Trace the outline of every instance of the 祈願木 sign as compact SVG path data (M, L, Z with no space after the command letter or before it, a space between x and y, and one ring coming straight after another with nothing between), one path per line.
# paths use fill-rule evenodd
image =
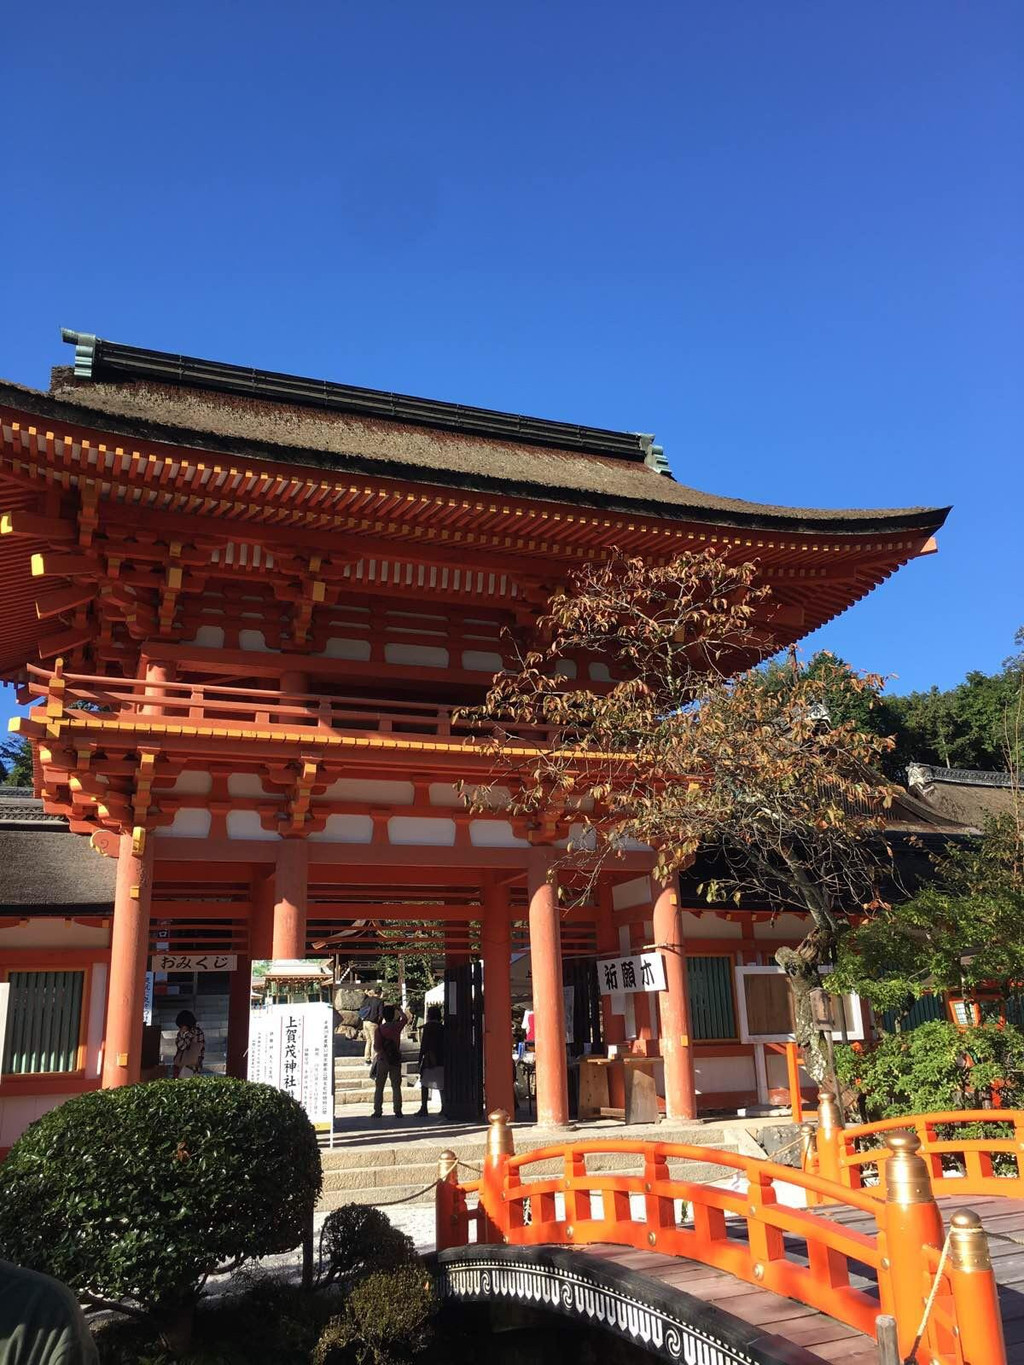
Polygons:
M658 992L668 989L663 956L659 953L643 953L598 960L597 967L600 993L606 995L624 992Z

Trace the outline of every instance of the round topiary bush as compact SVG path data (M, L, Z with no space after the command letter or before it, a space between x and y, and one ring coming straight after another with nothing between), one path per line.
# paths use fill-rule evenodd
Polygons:
M314 1365L403 1365L428 1347L433 1336L438 1300L432 1281L422 1266L407 1264L385 1272L376 1272L361 1280L351 1291L342 1314L330 1321L324 1329L312 1357Z
M416 1262L415 1246L410 1238L394 1226L383 1212L371 1206L348 1204L330 1213L324 1222L320 1239L320 1254L323 1284L350 1280L379 1271L386 1271Z
M78 1096L43 1116L18 1139L0 1170L0 1257L43 1271L68 1284L83 1298L145 1311L155 1319L168 1341L179 1336L205 1279L216 1267L291 1249L300 1242L322 1184L321 1166L315 1133L301 1106L276 1088L227 1078L196 1078L137 1085Z

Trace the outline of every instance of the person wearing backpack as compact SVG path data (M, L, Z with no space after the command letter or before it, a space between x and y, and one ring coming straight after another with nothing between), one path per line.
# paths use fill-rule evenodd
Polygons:
M401 1081L402 1077L401 1044L401 1034L408 1021L403 1011L390 1003L382 1007L382 1021L375 1031L374 1045L375 1059L372 1073L375 1083L373 1118L381 1118L385 1085L390 1078L395 1116L402 1117Z
M368 1067L372 1067L375 1055L375 1035L383 1017L383 1004L376 987L371 987L364 993L364 1001L358 1012L358 1016L361 1022L364 1041L364 1061Z

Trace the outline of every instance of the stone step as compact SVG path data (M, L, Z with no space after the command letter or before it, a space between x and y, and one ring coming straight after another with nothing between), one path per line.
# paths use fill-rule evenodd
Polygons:
M321 1150L323 1171L358 1167L380 1167L414 1164L436 1163L444 1151L450 1148L462 1159L479 1166L485 1152L485 1133L481 1131L470 1136L447 1137L435 1130L431 1135L397 1144L390 1143L386 1130L381 1131L379 1141L371 1145L346 1145L343 1135L336 1139L339 1145ZM735 1144L726 1140L722 1128L702 1127L691 1129L666 1129L658 1132L658 1141L735 1152ZM516 1151L521 1154L549 1144L550 1138L530 1136L531 1126L513 1127ZM627 1163L631 1160L640 1168L642 1158L616 1153L602 1153L589 1157L589 1169L609 1169L607 1163ZM444 1121L432 1113L431 1117L438 1126ZM622 1129L622 1140L627 1140L628 1129ZM391 1098L389 1088L385 1093L385 1104ZM403 1090L403 1098L411 1097L408 1090Z
M365 1168L325 1173L323 1191L318 1206L319 1211L329 1210L349 1203L385 1205L394 1199L419 1204L432 1204L434 1200L433 1183L437 1177L437 1163L425 1163L420 1165L407 1164L375 1170ZM737 1173L731 1168L704 1162L679 1162L670 1164L670 1178L695 1184L709 1184L724 1180ZM535 1168L531 1168L531 1178L542 1179L545 1175L558 1174L560 1163L541 1163ZM591 1164L590 1169L619 1173L615 1169ZM473 1172L463 1172L466 1179L472 1178ZM547 1170L553 1164L556 1169Z

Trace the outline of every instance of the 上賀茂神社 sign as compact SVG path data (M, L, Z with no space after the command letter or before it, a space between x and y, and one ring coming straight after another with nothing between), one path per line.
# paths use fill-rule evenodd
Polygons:
M333 1082L333 1009L328 1003L272 1005L250 1013L248 1080L268 1084L281 1089L301 1103L314 1127L331 1128L334 1115Z

